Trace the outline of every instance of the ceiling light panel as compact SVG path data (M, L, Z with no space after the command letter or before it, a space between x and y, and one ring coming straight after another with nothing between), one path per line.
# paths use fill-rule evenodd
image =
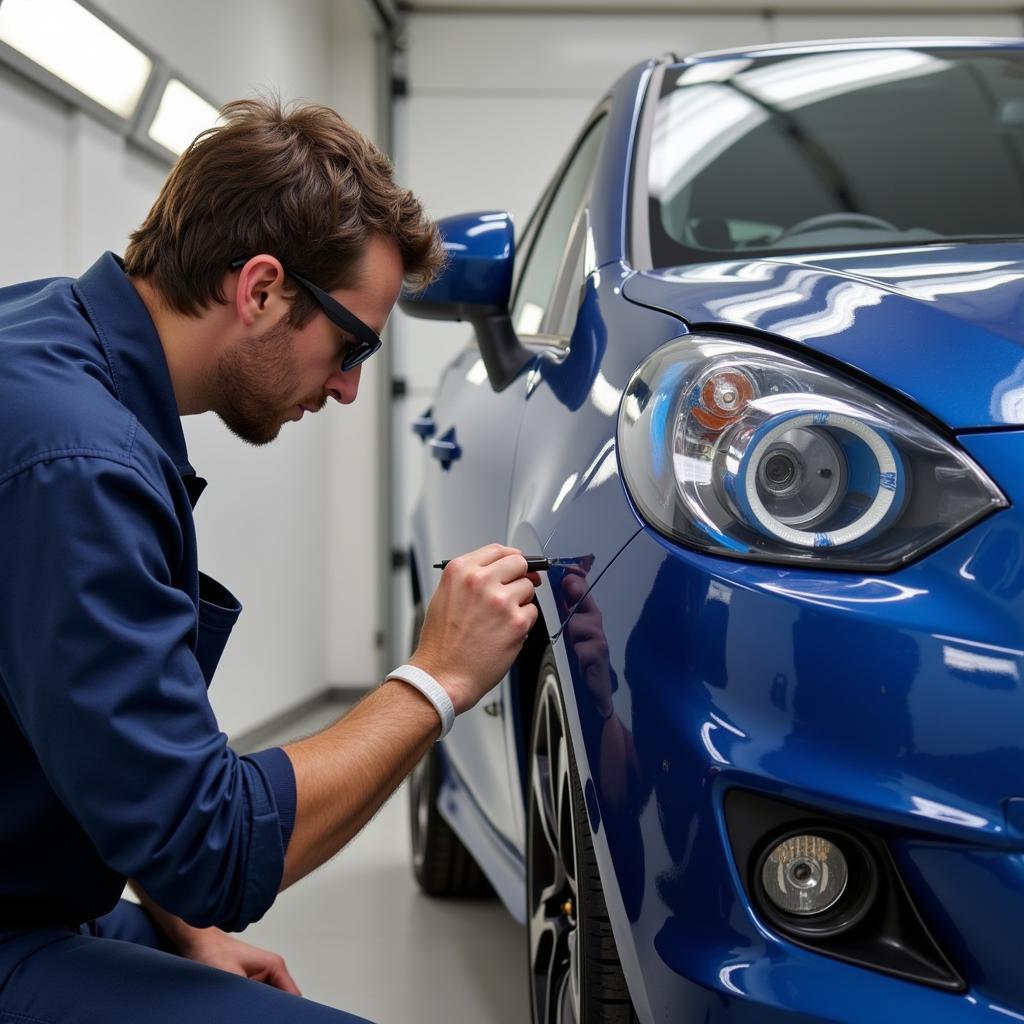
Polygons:
M217 109L178 79L171 78L166 86L148 133L150 139L177 155L183 152L197 135L216 124L219 116Z
M134 114L152 70L152 59L75 0L0 0L0 40L111 112L127 120Z

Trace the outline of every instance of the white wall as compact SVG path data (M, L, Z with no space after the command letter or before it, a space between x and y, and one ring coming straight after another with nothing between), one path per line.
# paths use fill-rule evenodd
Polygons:
M185 424L193 461L212 482L197 513L203 566L234 589L246 607L218 675L213 698L226 731L239 732L331 684L362 686L376 682L380 664L372 642L381 625L379 543L390 516L400 541L407 535L407 514L418 489L421 450L407 423L428 404L439 368L458 345L444 326L395 317L395 373L408 378L412 395L395 405L394 509L379 508L377 476L386 460L377 443L381 360L366 364L359 402L287 428L277 444L257 451L241 446L212 417L191 417ZM399 178L416 189L435 216L484 206L511 209L521 223L576 130L603 89L633 61L653 54L795 38L910 33L1021 34L1018 16L757 16L424 14L408 19L408 97L396 111ZM48 275L81 273L103 249L122 250L156 194L168 168L128 145L117 134L0 66L0 284ZM377 51L365 0L92 0L218 103L260 90L327 103L377 137ZM400 657L409 626L406 609L395 630L395 654ZM406 580L395 577L404 602Z
M434 216L484 209L509 209L521 226L584 119L606 89L633 63L671 51L683 55L701 50L762 43L857 36L911 35L1020 36L1024 26L1019 14L819 15L684 14L630 14L625 4L621 14L420 13L409 17L407 29L408 96L396 112L396 147L400 175L414 185ZM393 520L397 542L407 545L409 515L420 486L423 449L408 424L429 405L440 370L471 333L460 326L417 320L398 314L395 326L395 372L409 381L409 396L394 407L393 420L396 505ZM404 576L396 576L394 600L399 616L396 657L409 627L408 587Z
M377 463L375 439L378 407L371 374L365 374L363 393L355 406L326 408L322 415L285 429L278 443L258 451L241 445L210 415L185 420L192 463L211 483L196 513L203 568L232 588L246 607L218 673L212 696L223 728L231 734L246 729L334 683L363 686L375 680L377 666L371 640L378 627L375 561ZM117 134L0 66L0 284L42 276L82 273L105 248L121 251L156 195L169 167L126 144ZM218 103L260 90L330 104L371 135L377 133L373 27L362 0L305 0L299 5L270 0L176 0L92 0L101 9Z
M421 13L409 17L406 32L408 96L397 105L395 145L400 175L411 183L434 216L487 208L509 209L521 225L588 113L615 79L634 63L670 52L678 54L750 44L842 37L908 35L1018 36L1024 33L1024 20L1019 14L785 15L597 14ZM437 340L451 333L446 326L400 316L395 369L418 388L431 385L453 347Z

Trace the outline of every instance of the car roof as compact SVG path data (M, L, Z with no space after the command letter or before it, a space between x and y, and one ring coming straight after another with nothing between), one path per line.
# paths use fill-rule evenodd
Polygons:
M672 56L674 63L689 63L728 57L732 58L743 57L753 58L786 55L900 48L921 49L955 49L959 50L1024 49L1024 39L1015 37L958 37L894 36L798 41L704 51L685 56Z

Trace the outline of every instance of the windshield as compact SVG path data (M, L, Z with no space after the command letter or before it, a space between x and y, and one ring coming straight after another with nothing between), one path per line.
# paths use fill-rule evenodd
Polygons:
M748 255L1024 236L1024 52L887 49L865 49L756 59L728 57L669 68L655 114L648 173L650 239L654 266L664 267L740 254Z

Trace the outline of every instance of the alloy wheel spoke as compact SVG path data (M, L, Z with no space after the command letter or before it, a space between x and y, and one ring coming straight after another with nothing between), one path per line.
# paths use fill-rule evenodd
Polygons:
M557 789L558 841L561 862L574 893L576 889L575 866L575 844L572 790L567 747L563 736L560 742L559 776L555 784Z
M568 957L567 937L569 926L563 917L551 918L543 917L543 923L536 921L535 941L531 953L535 1004L539 1024L556 1024L560 1018L559 1007L563 986L567 979Z
M581 985L579 955L579 933L577 928L572 928L567 938L569 962L567 974L568 996L572 1015L571 1020L579 1022L581 1012Z
M552 693L548 689L545 699L546 746L550 763L549 781L551 785L552 807L557 806L556 799L557 794L556 789L557 782L561 769L560 763L561 723L556 701Z
M549 908L556 899L559 906L564 903L566 883L566 879L560 865L556 863L553 879L541 889L538 895L538 903L547 917L552 915Z
M550 852L557 857L559 849L558 830L555 807L552 802L552 789L550 781L550 762L547 756L535 754L531 773L531 782L533 789L538 822L540 824L544 840Z
M576 854L570 752L559 696L557 678L550 672L542 680L530 767L531 807L530 832L533 837L530 850L529 929L534 1008L537 1024L578 1024L580 1007L578 963Z
M571 1002L571 989L568 971L562 978L556 998L557 1004L557 1024L575 1024L577 1018Z

